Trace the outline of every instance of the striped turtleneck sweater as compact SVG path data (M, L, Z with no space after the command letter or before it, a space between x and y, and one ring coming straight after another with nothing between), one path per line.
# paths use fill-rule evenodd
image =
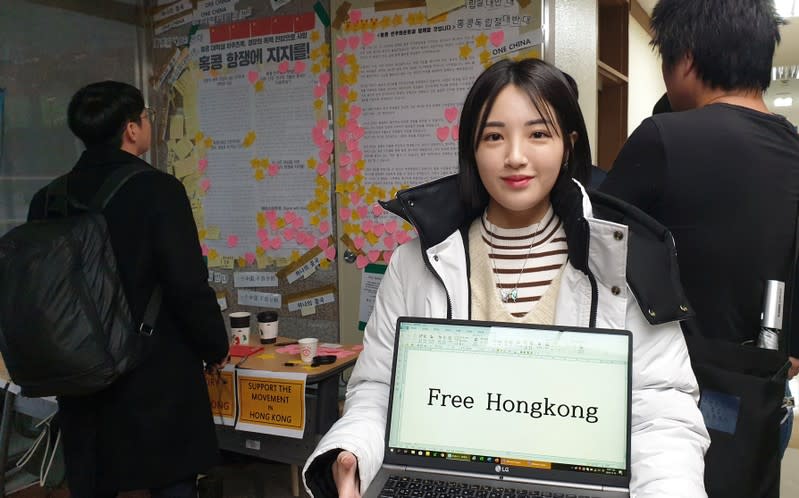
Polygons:
M485 213L473 222L469 234L470 243L473 316L485 319L507 321L532 321L536 323L550 323L554 317L554 310L561 271L567 260L567 249L566 236L560 219L551 207L539 223L524 228L508 229L498 227L489 222ZM534 310L542 316L528 316Z

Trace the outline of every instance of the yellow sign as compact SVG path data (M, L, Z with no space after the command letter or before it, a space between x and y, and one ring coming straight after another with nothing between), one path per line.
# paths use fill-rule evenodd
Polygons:
M238 420L235 429L292 437L302 438L305 424L305 374L255 371L239 371L237 377Z
M235 421L236 398L235 393L235 372L231 369L227 369L216 373L206 373L205 377L211 404L211 408L215 423L222 425L233 425Z

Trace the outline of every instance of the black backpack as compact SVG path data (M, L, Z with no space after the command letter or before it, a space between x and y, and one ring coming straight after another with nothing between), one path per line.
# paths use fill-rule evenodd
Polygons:
M123 166L114 171L104 182L87 208L68 197L66 174L47 186L45 219L30 221L13 229L0 238L0 352L13 382L20 386L22 395L30 397L87 395L106 388L121 375L134 369L145 356L161 302L161 288L156 287L148 303L142 324L134 323L120 278L103 209L121 186L134 175L155 170L141 166Z

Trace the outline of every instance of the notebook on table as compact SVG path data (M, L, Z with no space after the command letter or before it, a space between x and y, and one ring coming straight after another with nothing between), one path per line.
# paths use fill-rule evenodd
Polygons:
M628 497L630 476L630 424L632 337L628 331L586 328L403 317L397 323L383 465L363 498L400 497L562 497Z

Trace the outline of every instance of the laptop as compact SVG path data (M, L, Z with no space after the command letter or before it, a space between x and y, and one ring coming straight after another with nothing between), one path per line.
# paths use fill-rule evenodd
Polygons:
M485 498L503 497L604 498L629 497L630 465L630 421L632 338L629 331L604 329L402 317L397 322L383 464L363 498L382 498L408 496L440 498L454 496Z

